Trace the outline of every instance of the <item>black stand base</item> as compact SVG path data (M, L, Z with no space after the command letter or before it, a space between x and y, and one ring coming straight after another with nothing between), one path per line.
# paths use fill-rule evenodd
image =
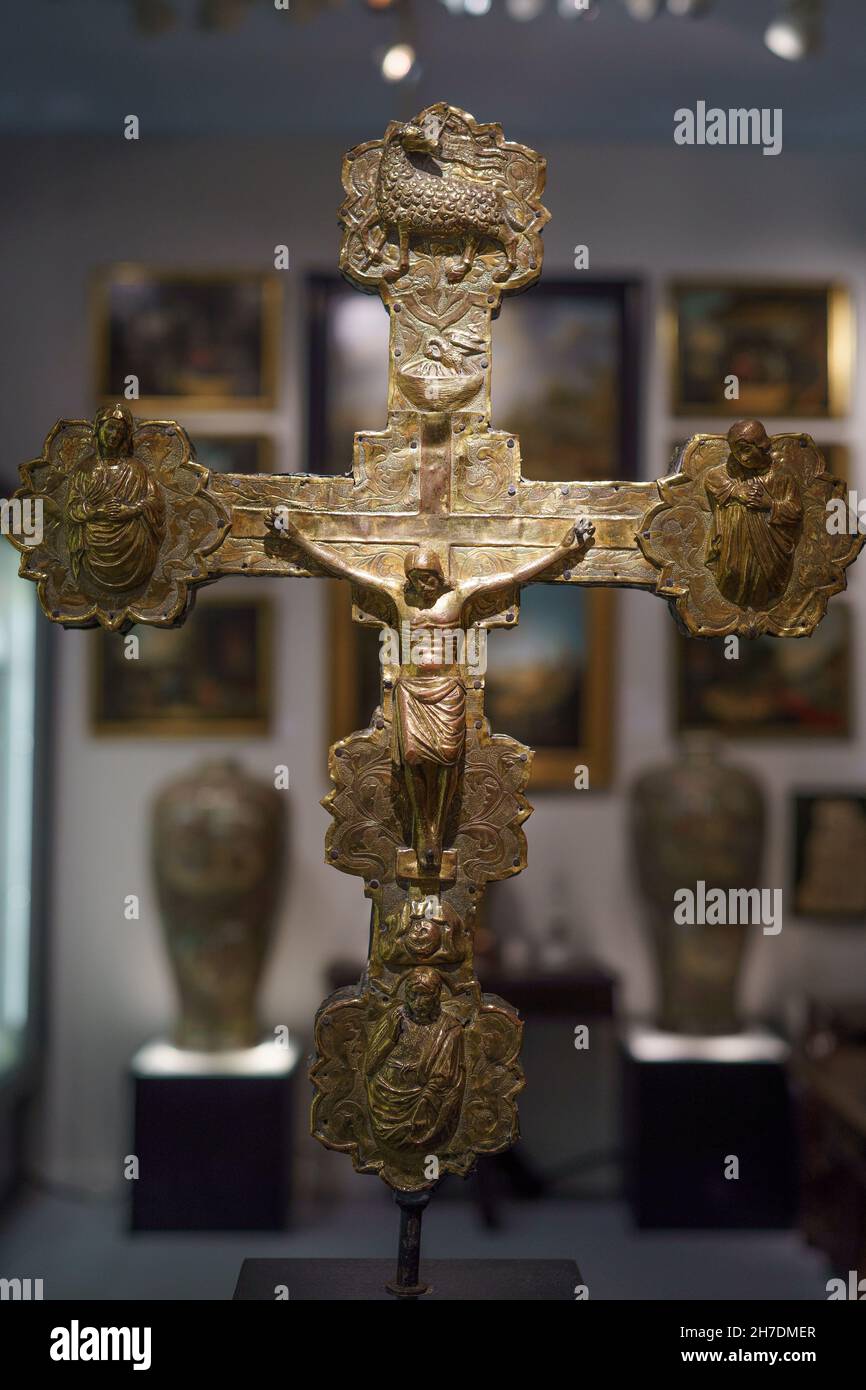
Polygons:
M574 1300L576 1287L582 1283L577 1264L570 1260L521 1259L424 1259L423 1273L428 1291L421 1297L404 1301L483 1301ZM384 1259L246 1259L242 1265L234 1295L235 1301L320 1301L359 1300L394 1301L385 1284L394 1277L393 1261Z

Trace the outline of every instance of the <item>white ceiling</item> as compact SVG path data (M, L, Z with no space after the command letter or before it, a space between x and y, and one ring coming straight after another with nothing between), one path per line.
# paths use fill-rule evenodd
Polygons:
M601 0L598 19L562 20L551 0L539 18L523 24L509 18L501 0L482 18L452 15L436 0L414 0L416 46L424 69L417 85L396 87L383 82L373 55L398 37L395 15L371 13L360 0L348 0L307 20L274 8L273 0L257 0L248 19L233 32L205 33L193 24L197 0L174 0L184 16L176 29L159 37L145 38L136 29L127 0L5 0L0 17L0 130L8 132L116 132L124 114L135 113L152 134L378 133L393 115L408 115L431 101L444 99L505 124L511 138L554 136L641 142L670 141L674 109L705 99L709 105L782 107L786 148L805 145L866 146L866 0L828 0L825 50L813 60L790 64L770 55L761 34L782 0L716 0L706 19L687 21L665 15L649 24L632 21L617 0Z

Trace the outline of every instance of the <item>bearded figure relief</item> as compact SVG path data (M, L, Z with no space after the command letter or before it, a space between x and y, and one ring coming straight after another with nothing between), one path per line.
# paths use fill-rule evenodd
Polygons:
M70 476L66 505L66 535L72 575L76 581L82 571L99 591L126 593L144 585L152 574L165 531L165 507L159 487L133 449L134 421L127 407L116 405L99 410L94 425L96 452L85 458Z
M457 1127L466 1083L463 1023L441 1007L442 980L435 969L421 966L408 973L404 1001L389 1008L370 1037L364 1064L371 1127L380 1142L396 1150L426 1148L447 1144Z
M792 576L795 553L802 529L803 507L799 486L792 475L773 455L771 442L762 424L755 420L736 422L726 434L731 451L725 463L707 472L705 486L712 515L705 558L722 596L743 609L767 610L783 597Z

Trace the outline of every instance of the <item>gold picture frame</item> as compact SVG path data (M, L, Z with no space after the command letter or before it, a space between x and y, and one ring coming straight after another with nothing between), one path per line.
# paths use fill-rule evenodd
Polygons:
M282 292L278 274L251 270L219 271L152 268L143 264L121 263L98 270L92 284L91 313L95 396L101 404L125 398L125 377L135 374L139 379L139 396L129 403L136 412L173 417L182 412L273 408L276 404ZM205 357L210 352L210 361L192 362L193 351ZM174 380L177 390L165 389Z
M126 636L96 629L87 635L90 645L90 732L101 737L244 738L268 736L273 721L273 600L262 595L238 596L201 598L182 627L174 629L141 627ZM138 657L130 660L125 654L131 636L139 640ZM129 678L133 672L138 679L132 686Z
M529 792L574 790L576 767L588 766L590 790L603 790L610 785L613 770L614 702L615 595L611 589L544 584L527 587L521 593L521 607L547 600L546 608L557 610L552 626L554 642L560 633L572 632L575 652L583 651L577 672L580 691L574 743L550 743L546 735L552 726L550 716L523 704L522 728L497 713L496 682L490 677L496 658L495 642L508 643L512 658L511 686L515 665L519 667L521 634L538 652L540 625L536 616L506 633L492 632L489 636L492 657L486 677L486 710L494 733L510 734L535 748ZM332 580L329 597L330 743L366 727L379 700L378 669L379 632L352 622L350 596L346 586ZM560 719L569 702L567 693L556 712ZM524 669L531 671L532 657L524 661Z
M663 319L668 352L672 410L675 416L737 418L830 418L845 415L849 411L854 347L854 320L851 296L847 287L832 283L695 280L678 281L671 284ZM732 373L740 377L738 399L725 400L725 378Z

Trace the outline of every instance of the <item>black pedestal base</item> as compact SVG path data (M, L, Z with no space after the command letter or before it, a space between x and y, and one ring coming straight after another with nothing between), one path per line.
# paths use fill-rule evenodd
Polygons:
M395 1298L386 1291L386 1284L394 1278L395 1262L383 1259L246 1259L242 1265L233 1300L280 1301L386 1300L391 1302L472 1301L574 1300L581 1277L576 1263L568 1260L466 1259L444 1260L422 1258L421 1274L431 1290L418 1299Z

